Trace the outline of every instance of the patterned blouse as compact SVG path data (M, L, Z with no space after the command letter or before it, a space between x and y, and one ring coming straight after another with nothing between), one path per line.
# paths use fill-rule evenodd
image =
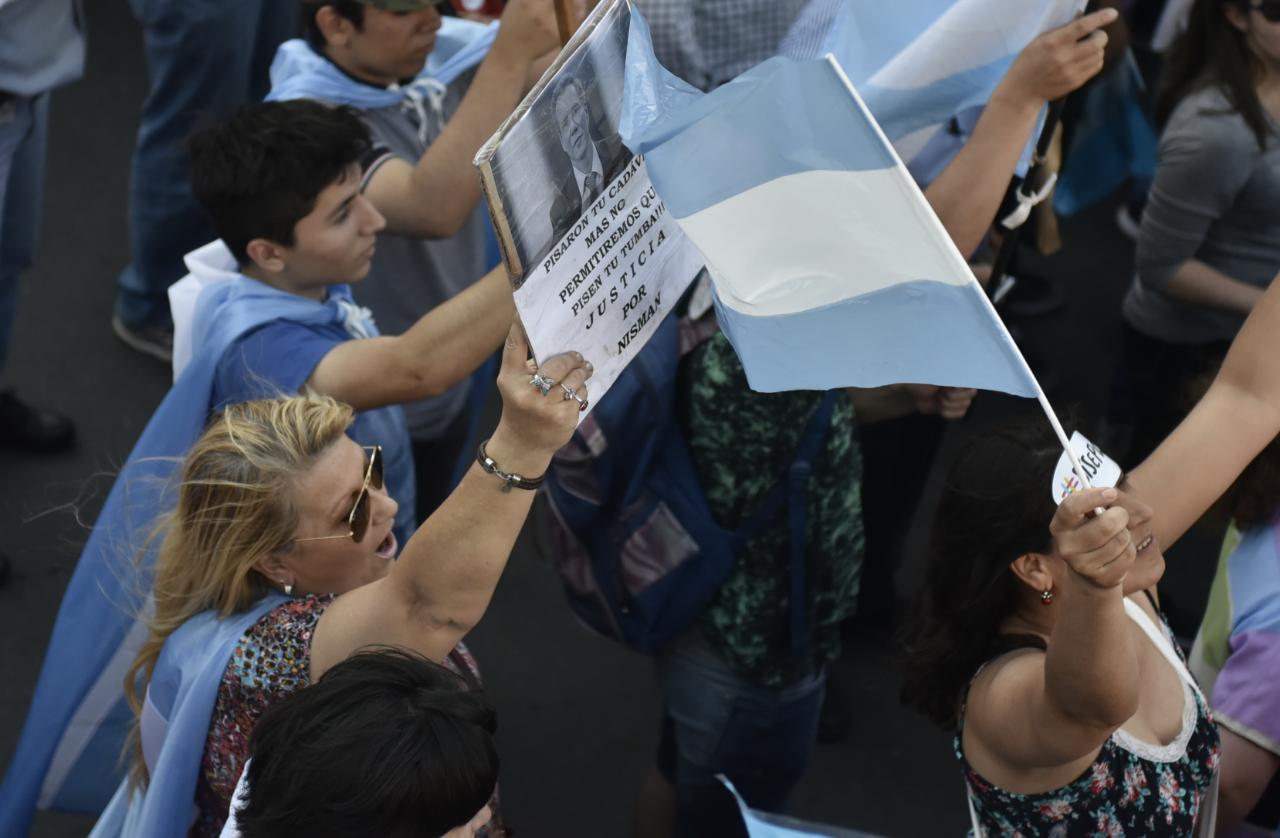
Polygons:
M1005 791L983 779L964 758L959 731L954 739L954 750L963 767L973 808L982 830L981 838L1034 838L1110 838L1114 836L1186 836L1196 835L1197 817L1214 778L1219 762L1219 738L1211 713L1190 686L1183 682L1183 715L1180 733L1167 745L1154 745L1118 729L1104 744L1092 765L1077 780L1056 790L1035 794L1022 794Z
M220 685L204 751L196 792L197 818L191 830L191 838L218 838L227 818L230 802L249 752L249 738L256 723L269 707L310 683L311 642L315 626L334 595L293 598L268 612L246 631L235 648ZM480 680L475 660L461 643L444 662L447 667ZM505 836L494 798L494 817L486 834L490 838Z

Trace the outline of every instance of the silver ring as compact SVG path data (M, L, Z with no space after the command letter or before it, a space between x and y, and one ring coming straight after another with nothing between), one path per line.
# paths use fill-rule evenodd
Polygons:
M549 394L550 390L556 383L553 379L543 376L540 372L535 374L529 379L529 384L538 390L544 397Z
M575 389L561 383L560 386L564 393L564 400L575 400L579 405L579 412L587 410L588 401L582 398Z
M580 413L586 409L586 400L579 395L576 390L565 384L561 384L561 389L564 390L564 399L567 403L571 398L577 402L577 412Z

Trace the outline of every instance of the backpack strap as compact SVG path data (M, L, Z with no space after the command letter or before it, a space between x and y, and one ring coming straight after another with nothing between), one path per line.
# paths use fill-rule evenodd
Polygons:
M800 674L808 633L808 614L806 595L808 569L806 560L807 522L807 497L813 462L825 443L835 405L836 391L828 391L811 418L802 437L788 474L789 502L790 560L791 581L790 588L790 647L792 668L796 675Z
M789 507L788 526L790 550L790 646L792 665L797 671L802 663L807 631L808 614L805 605L806 576L807 494L813 463L824 445L836 403L838 391L828 391L811 416L799 441L792 461L787 470L770 489L743 526L729 534L730 544L735 555L739 554L750 540L772 522L784 503Z

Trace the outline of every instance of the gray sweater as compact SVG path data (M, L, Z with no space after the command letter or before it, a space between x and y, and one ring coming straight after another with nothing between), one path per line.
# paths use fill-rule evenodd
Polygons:
M1123 302L1123 316L1135 329L1151 337L1171 343L1194 344L1233 339L1245 319L1242 314L1174 299L1165 288L1182 263L1193 258L1236 280L1265 288L1280 270L1280 129L1273 123L1265 152L1259 149L1255 135L1218 89L1207 88L1190 95L1177 106L1160 140L1159 159L1137 246L1135 280Z

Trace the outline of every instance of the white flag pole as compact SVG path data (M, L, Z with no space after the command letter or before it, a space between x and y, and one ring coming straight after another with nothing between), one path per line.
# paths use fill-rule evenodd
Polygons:
M834 55L828 53L824 58L834 70L891 155L906 187L914 192L924 210L921 214L921 220L935 231L937 240L942 243L943 254L974 285L974 290L985 306L990 317L1035 386L1035 396L1069 459L1073 469L1083 488L1088 488L1092 485L1047 397L988 296L978 282L965 258L959 251L949 233L929 206L923 193L910 175L898 154Z

